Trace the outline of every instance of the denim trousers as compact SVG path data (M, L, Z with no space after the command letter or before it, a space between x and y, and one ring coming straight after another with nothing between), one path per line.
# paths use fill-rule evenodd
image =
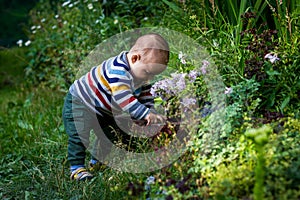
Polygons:
M63 119L65 130L68 135L68 160L71 165L84 165L86 156L86 150L89 148L91 131L95 133L96 138L91 152L93 159L104 160L107 154L109 154L111 148L114 141L121 139L124 144L129 144L131 137L119 128L113 116L104 113L100 115L94 112L85 105L81 100L76 97L72 96L70 92L66 95L63 110Z

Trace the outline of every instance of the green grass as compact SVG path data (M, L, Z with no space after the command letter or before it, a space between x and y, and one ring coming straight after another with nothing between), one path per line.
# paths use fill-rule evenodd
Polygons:
M5 73L7 77L1 77L2 81L10 77L14 80L12 84L2 84L0 91L1 96L0 105L0 170L0 199L105 199L125 199L129 196L127 188L128 183L134 180L140 179L144 179L146 175L140 175L126 174L109 169L107 169L98 174L92 182L86 183L79 183L70 181L69 165L67 161L67 136L65 133L61 118L63 102L65 93L54 90L52 90L42 85L35 87L26 87L23 81L23 70L25 65L23 61L16 58L24 53L21 49L13 49L9 50L1 51L1 73Z

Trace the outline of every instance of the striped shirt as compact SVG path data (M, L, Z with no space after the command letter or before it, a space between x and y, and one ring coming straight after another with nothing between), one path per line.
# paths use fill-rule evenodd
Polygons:
M126 56L127 52L121 52L118 56L110 58L103 62L101 65L93 67L90 71L72 84L70 88L70 93L74 96L82 100L82 102L96 113L101 115L102 112L110 114L110 115L125 112L129 113L132 118L139 119L144 119L149 112L149 108L153 106L154 99L150 92L151 85L146 85L134 90L134 85L133 78L130 72L130 68Z

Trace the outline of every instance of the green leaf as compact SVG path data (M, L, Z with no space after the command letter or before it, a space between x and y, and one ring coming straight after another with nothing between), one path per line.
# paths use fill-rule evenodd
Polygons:
M287 96L283 101L281 104L280 108L281 112L282 112L284 108L285 108L290 101L290 96Z
M281 73L275 70L269 70L271 71L266 71L266 72L269 76L280 75L281 75Z
M166 0L162 0L165 4L169 6L173 11L177 12L181 12L183 10L180 8L175 4Z
M17 123L20 128L27 130L33 130L33 126L30 124L24 121L20 120L18 120Z

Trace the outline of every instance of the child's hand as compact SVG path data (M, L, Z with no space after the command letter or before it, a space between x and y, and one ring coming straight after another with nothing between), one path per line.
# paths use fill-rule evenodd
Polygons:
M166 120L167 119L163 116L158 114L155 114L151 112L149 112L149 113L145 118L145 119L147 122L146 126L150 125L151 124L162 123L164 124Z

